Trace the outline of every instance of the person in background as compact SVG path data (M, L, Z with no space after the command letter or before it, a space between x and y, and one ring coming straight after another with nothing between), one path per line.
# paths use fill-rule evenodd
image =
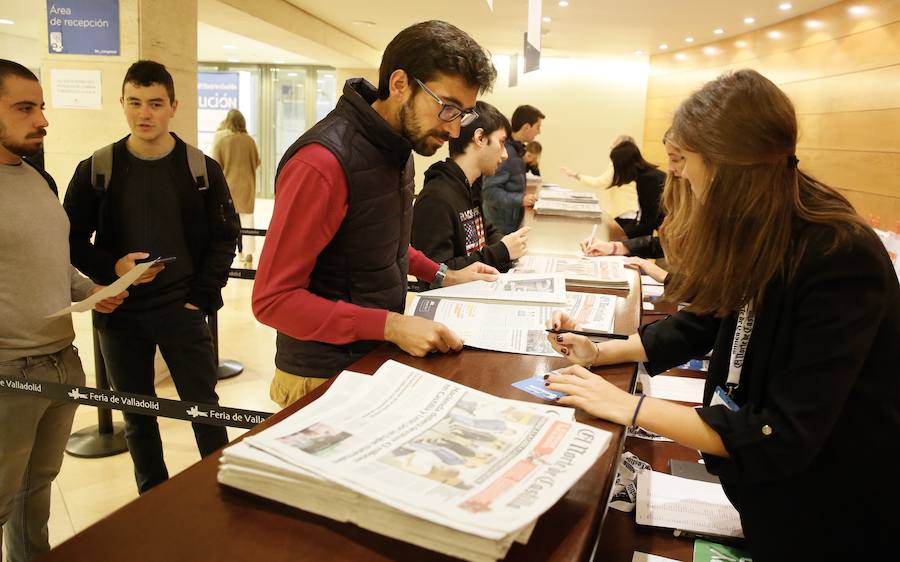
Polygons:
M0 59L0 254L3 258L0 276L0 378L26 383L48 382L84 386L85 374L74 343L75 336L71 314L48 318L52 314L103 289L77 273L70 262L68 239L69 222L59 203L54 180L26 158L39 152L49 124L44 116L43 92L35 74L15 61ZM48 524L51 502L51 486L60 469L77 405L29 393L19 392L0 386L0 553L5 546L9 562L27 562L49 551ZM109 314L127 297L127 291L96 304L96 311Z
M580 250L587 256L603 256L612 255L635 256L639 258L659 259L664 257L659 237L654 235L647 235L618 241L602 241L586 238L580 242ZM680 151L669 140L670 131L667 131L662 140L667 153L668 161L668 173L666 179L666 186L671 186L675 183L685 181L682 177L682 171L684 164L684 158ZM676 197L685 191L681 186L671 188L665 187L663 193L663 210L675 203L666 198Z
M392 39L383 53L377 89L363 78L349 79L334 110L297 140L284 155L277 171L275 206L253 289L253 310L257 320L277 330L275 376L270 387L270 397L283 408L337 374L386 340L415 356L423 356L433 351L461 350L463 341L446 326L423 318L404 315L408 273L435 287L477 280L496 280L497 269L478 262L458 271L435 263L409 245L413 214L414 178L412 150L428 157L478 116L474 108L478 93L491 89L497 73L486 51L463 31L443 21L428 21L409 26Z
M666 175L655 166L645 160L636 144L626 141L621 143L611 150L610 156L614 169L614 175L611 186L619 186L635 181L639 207L638 217L634 219L619 217L615 219L625 233L626 238L634 238L651 234L661 223L664 216L661 206L661 199Z
M669 207L662 242L674 274L665 288L672 301L690 301L689 307L643 328L627 340L595 344L573 333L550 337L552 345L574 363L600 365L642 361L652 376L712 350L702 407L694 408L626 392L577 365L548 376L548 388L569 394L558 402L620 424L638 425L703 453L706 468L717 477L740 515L743 531L754 561L809 560L852 560L882 557L894 548L898 520L883 510L900 500L900 375L900 285L883 244L842 194L798 169L796 114L792 103L776 85L752 69L723 74L689 97L675 113L671 139L685 155L684 176L690 184L682 200L692 204ZM878 467L875 490L853 490L861 467ZM575 327L570 317L557 313L551 326L565 330Z
M478 118L460 130L460 136L449 141L449 159L433 164L425 173L425 184L413 208L412 245L436 262L445 264L452 269L460 269L479 261L503 271L509 270L513 261L526 253L528 227L504 236L488 221L484 219L481 202L482 178L492 176L507 157L505 144L510 128L509 121L496 108L480 100L475 107Z
M485 179L483 189L483 203L486 217L502 234L509 234L519 229L524 216L524 208L533 207L537 199L537 194L525 194L526 177L525 148L526 144L532 142L540 132L545 115L535 107L528 105L523 105L516 108L511 119L512 132L506 143L508 158L492 177Z
M260 164L260 160L255 140L247 133L245 117L238 109L230 109L216 132L212 149L212 158L218 162L222 168L237 213L243 228L254 228L254 213L256 190L256 171ZM252 268L255 249L255 236L243 236L238 238L238 260L247 268Z
M611 160L606 169L598 176L591 176L582 174L563 165L561 169L566 175L593 189L597 194L602 210L613 218L630 219L637 218L639 210L638 198L635 183L631 182L618 186L613 186L614 168ZM608 148L611 150L623 142L630 142L636 144L635 139L628 135L618 135Z
M541 174L539 168L540 160L542 152L542 146L537 140L527 143L525 148L526 150L523 157L526 167L526 172L539 177Z

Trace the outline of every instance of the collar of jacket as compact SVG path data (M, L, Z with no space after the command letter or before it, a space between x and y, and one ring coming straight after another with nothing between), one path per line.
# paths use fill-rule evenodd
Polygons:
M524 155L526 151L525 145L522 141L517 141L511 138L506 141L514 149L520 158Z
M127 152L127 148L126 144L128 139L131 135L129 134L114 143L114 155L123 151ZM173 148L171 153L176 153L180 150L185 150L186 143L181 139L175 133L170 131L169 133L175 140L175 145ZM115 161L115 155L114 157L114 163Z
M336 105L335 111L346 116L359 124L358 131L367 139L369 143L395 158L401 163L405 163L409 158L412 145L404 136L394 130L390 126L374 109L371 104L377 100L377 90L373 85L363 78L354 78L346 81L343 90L343 94Z

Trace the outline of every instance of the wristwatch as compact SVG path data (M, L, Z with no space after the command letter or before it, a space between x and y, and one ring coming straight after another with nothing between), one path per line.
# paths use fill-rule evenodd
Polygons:
M434 278L430 284L430 288L434 289L442 287L448 268L447 264L440 264L439 268L435 274Z

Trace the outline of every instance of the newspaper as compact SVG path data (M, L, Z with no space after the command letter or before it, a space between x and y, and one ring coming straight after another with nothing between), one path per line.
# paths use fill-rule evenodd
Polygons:
M546 188L539 191L539 199L586 203L598 203L598 199L594 193L585 191L576 191L565 188L554 188L552 189Z
M84 312L92 310L102 300L119 295L135 282L146 270L155 265L157 260L151 262L145 262L137 265L128 272L109 285L85 299L55 312L47 316L47 318L53 318L76 312Z
M614 333L614 321L618 296L571 292L567 292L565 305L555 306L497 303L435 298L422 293L414 297L407 313L445 324L462 338L467 346L486 350L544 356L559 356L547 339L546 327L555 310L564 310L577 321L580 329L606 333Z
M557 407L529 404L498 398L390 360L376 372L365 391L339 403L332 401L322 406L317 401L257 435L246 438L248 443L289 463L391 507L472 535L497 540L523 529L554 504L589 469L610 443L610 433L563 418Z
M560 273L564 275L567 282L577 285L598 286L617 288L627 288L631 276L621 258L593 258L574 256L536 255L527 255L520 258L515 269L515 273Z
M602 215L602 210L598 202L583 202L563 201L548 199L539 199L534 206L534 211L536 214L600 218Z
M496 282L477 281L421 292L420 295L433 297L490 300L517 302L561 304L566 303L565 286L565 277L561 274L549 273L531 274L508 273L500 275Z

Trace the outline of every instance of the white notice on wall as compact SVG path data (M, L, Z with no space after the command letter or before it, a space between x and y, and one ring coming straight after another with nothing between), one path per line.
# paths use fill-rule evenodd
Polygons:
M59 109L93 109L98 110L102 108L101 85L101 71L94 70L51 69L51 93L52 107Z

